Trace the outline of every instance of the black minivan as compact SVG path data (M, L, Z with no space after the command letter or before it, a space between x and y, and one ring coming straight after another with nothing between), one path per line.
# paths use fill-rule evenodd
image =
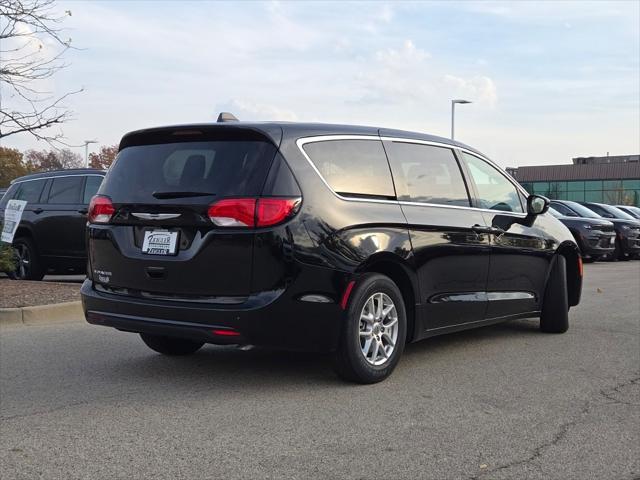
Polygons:
M155 128L132 132L123 137L118 155L90 208L88 234L90 273L81 290L87 322L138 333L150 348L166 355L192 354L205 343L250 345L332 353L337 371L345 379L365 383L380 381L393 371L406 343L449 332L520 318L540 316L541 331L561 333L568 329L568 309L580 301L583 267L575 240L564 225L547 212L549 200L531 195L477 150L447 139L402 131L364 127L316 124L228 122Z
M33 174L16 178L0 201L0 221L2 221L5 208L9 200L21 200L26 202L20 223L12 242L17 258L17 267L15 272L9 272L12 278L24 280L41 280L46 273L69 274L85 273L87 266L87 257L85 239L85 233L89 203L101 184L105 174L104 170L90 169L67 169Z

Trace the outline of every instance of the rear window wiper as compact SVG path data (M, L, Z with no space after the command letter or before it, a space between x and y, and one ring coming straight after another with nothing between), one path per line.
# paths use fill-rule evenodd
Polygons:
M184 198L189 197L210 196L215 195L215 193L209 192L185 191L170 191L166 192L153 192L151 195L157 199L163 199Z

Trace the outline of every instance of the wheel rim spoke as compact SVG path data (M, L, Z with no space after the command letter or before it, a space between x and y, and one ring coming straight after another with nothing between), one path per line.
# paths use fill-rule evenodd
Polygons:
M379 348L380 344L376 341L374 345L373 353L372 354L371 359L374 363L377 360Z
M368 354L372 343L372 340L373 339L369 338L365 341L365 345L362 348L362 350L366 358Z
M388 345L392 347L395 347L395 343L391 336L385 332L384 334L383 332L382 338L386 340Z

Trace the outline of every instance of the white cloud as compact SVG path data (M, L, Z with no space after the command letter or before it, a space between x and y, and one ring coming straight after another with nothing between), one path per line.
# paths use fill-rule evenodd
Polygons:
M222 111L232 112L239 119L245 121L265 121L269 120L278 121L294 121L298 120L298 116L293 111L276 107L277 106L255 102L250 100L232 99L233 100L216 105L215 118Z
M431 57L430 53L416 47L412 40L406 39L400 49L389 48L376 52L375 56L377 61L383 64L386 68L407 69L415 68L426 59Z
M497 100L497 89L495 83L491 78L484 76L477 76L467 79L448 74L444 75L444 82L453 87L456 93L455 97L462 97L470 100L476 103L485 104L491 107L495 107Z

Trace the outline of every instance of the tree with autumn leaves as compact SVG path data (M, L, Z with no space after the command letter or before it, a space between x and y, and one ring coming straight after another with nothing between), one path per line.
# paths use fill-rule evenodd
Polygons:
M48 171L84 167L84 162L82 156L68 149L34 150L29 150L22 152L14 148L0 147L0 188L7 188L13 179L27 174ZM118 151L118 145L102 146L98 153L89 154L89 168L107 169L113 161Z
M110 146L102 146L98 153L93 153L89 154L89 168L103 169L105 170L109 168L113 162L118 152L118 145L112 145Z

